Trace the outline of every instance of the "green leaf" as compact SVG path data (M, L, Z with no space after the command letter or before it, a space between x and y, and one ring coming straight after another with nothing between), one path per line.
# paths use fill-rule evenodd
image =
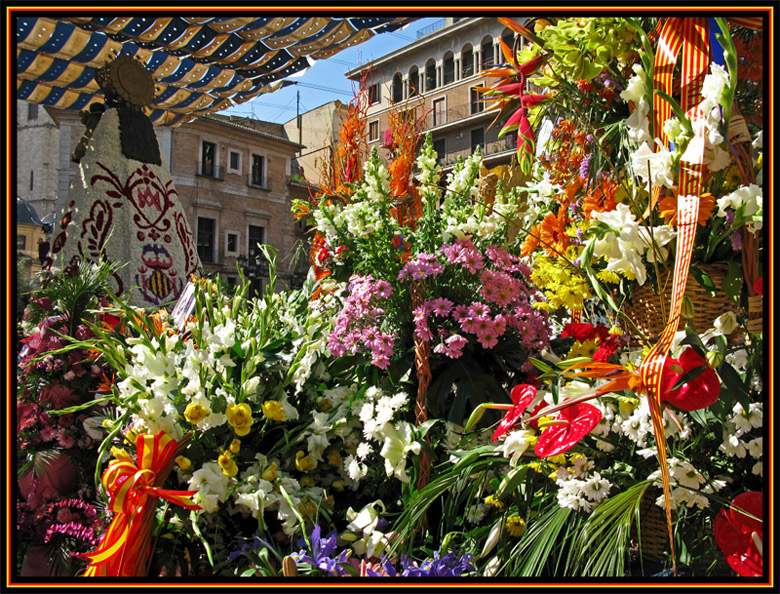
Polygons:
M718 368L718 373L722 380L724 385L738 402L742 405L745 410L749 410L750 393L744 382L735 369L731 365L724 361Z
M728 267L727 273L723 283L722 289L731 299L735 301L739 298L744 280L743 275L743 269L741 263L734 261L730 261Z
M714 282L707 272L701 268L696 266L690 266L690 275L694 277L695 279L708 293L712 297L716 296L717 288Z

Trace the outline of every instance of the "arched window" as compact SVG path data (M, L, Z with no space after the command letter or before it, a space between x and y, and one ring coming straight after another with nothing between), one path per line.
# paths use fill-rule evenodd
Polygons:
M425 90L428 91L435 89L437 85L436 69L436 65L435 60L431 58L426 64L425 69Z
M454 82L455 78L454 59L453 52L449 51L444 55L443 64L443 84L445 85Z
M474 52L471 44L467 44L461 51L461 78L466 78L474 74Z
M493 37L487 37L482 40L481 46L481 65L482 69L495 64Z
M396 73L393 78L392 85L392 101L397 103L403 101L403 80L400 73Z
M418 95L420 91L420 80L419 71L417 66L412 66L409 71L408 75L409 85L409 96L412 97Z

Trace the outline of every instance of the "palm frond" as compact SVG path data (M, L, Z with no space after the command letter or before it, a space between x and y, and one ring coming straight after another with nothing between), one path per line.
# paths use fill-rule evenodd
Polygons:
M609 576L618 577L624 575L628 558L632 527L637 516L641 501L650 483L646 481L642 481L600 503L582 525L573 543L573 549L580 553L569 560L573 570L578 574L590 576ZM636 526L641 541L641 517Z

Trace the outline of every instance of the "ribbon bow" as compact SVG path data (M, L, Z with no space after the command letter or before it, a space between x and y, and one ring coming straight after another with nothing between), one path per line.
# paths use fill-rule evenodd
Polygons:
M149 552L151 529L151 517L154 512L154 498L161 498L191 510L201 509L190 498L198 491L179 491L162 489L156 486L163 483L172 469L172 461L181 445L166 434L162 433L155 435L143 434L136 437L137 463L127 460L113 461L103 474L101 482L109 497L109 508L115 515L105 535L95 551L86 556L91 562L84 576L137 576L141 567L146 562Z

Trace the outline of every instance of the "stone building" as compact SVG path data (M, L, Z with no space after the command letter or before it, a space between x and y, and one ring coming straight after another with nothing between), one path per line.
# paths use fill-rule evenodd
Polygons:
M40 219L56 216L58 189L58 172L61 165L59 158L59 148L60 132L57 123L43 106L22 101L16 101L17 120L15 156L17 160L16 197L24 200L33 207Z
M504 61L498 40L502 38L511 48L516 34L493 17L464 18L449 17L422 33L416 41L348 72L345 76L357 82L365 77L370 103L367 120L369 149L376 147L381 157L386 157L389 143L389 116L393 109L402 110L411 122L422 118L422 133L431 132L435 148L445 171L453 166L458 157L466 157L479 145L485 158L484 163L488 168L510 162L516 150L516 131L498 139L500 124L488 129L496 114L485 111L485 102L474 87L487 85L496 80L479 76L479 71Z

